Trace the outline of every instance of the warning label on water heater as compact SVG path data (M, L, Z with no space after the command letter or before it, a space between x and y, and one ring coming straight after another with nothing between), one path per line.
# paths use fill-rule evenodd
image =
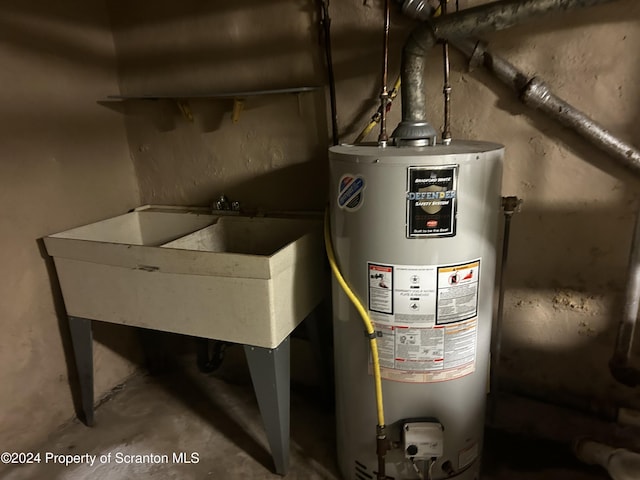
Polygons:
M445 266L438 268L438 288L437 311L437 324L445 324L466 320L477 315L478 303L478 285L480 265L480 260L456 265Z
M369 310L385 314L393 314L393 266L368 263L369 275Z
M405 382L426 383L450 380L467 375L475 371L478 321L478 294L480 267L480 259L457 264L411 266L368 263L369 287L369 313L376 329L382 377L387 379Z

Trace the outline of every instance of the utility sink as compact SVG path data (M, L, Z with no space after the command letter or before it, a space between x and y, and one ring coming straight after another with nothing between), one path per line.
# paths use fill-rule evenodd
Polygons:
M322 242L322 225L320 219L300 218L253 217L212 214L202 209L145 206L123 215L49 236L44 239L47 251L54 259L68 315L76 317L210 338L268 348L276 348L326 295L328 285Z

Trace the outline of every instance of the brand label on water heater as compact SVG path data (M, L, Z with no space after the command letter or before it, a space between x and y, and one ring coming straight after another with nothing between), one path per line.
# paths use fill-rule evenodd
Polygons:
M365 187L365 181L363 175L356 175L346 174L341 177L338 187L338 193L337 204L339 208L348 211L354 211L358 209L362 206L363 198L363 194Z
M407 238L434 237L445 237L454 236L456 232L457 175L458 169L457 165L450 166L408 167L408 181L406 197L407 205Z
M408 265L393 265L368 262L369 286L369 314L376 328L382 378L404 382L425 383L451 380L475 372L478 319L479 276L481 260L477 259L457 264L412 266Z

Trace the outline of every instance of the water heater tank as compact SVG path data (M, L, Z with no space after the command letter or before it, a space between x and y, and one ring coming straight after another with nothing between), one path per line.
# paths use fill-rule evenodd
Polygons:
M503 146L485 142L455 141L450 145L419 147L336 146L330 149L331 235L338 265L345 279L365 306L374 324L380 356L386 424L393 447L386 455L386 475L396 480L424 478L473 480L478 478L488 377L498 222L500 216ZM335 281L333 287L334 340L336 375L337 446L340 469L345 480L375 480L377 465L375 437L376 409L370 354L361 318Z

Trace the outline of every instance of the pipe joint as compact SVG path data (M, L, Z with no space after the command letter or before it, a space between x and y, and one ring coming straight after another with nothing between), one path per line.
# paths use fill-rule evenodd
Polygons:
M418 20L428 20L431 16L434 9L430 6L426 0L405 0L402 5L402 12L409 17Z
M538 106L538 105L547 103L551 97L551 92L547 84L542 80L537 77L533 77L524 87L521 93L521 99L526 105L534 107Z
M505 215L509 215L510 216L520 211L521 206L524 201L516 196L507 196L502 198L502 204L503 210Z
M393 135L398 145L406 141L412 142L416 140L425 144L429 141L426 133L420 133L418 139L408 135L417 132L416 122L426 123L427 104L424 89L424 75L427 51L434 46L438 40L453 40L508 28L548 13L567 10L576 7L583 7L611 2L612 0L501 0L477 6L449 15L443 15L436 19L424 22L413 31L403 50L402 65L402 79L403 91L402 100L403 120ZM525 98L533 97L533 88L549 90L538 82L533 82L529 87L530 93L524 92ZM418 8L419 0L406 0L407 5ZM518 77L518 87L523 79Z
M479 40L475 42L475 45L469 55L468 70L472 72L475 68L483 66L484 62L485 54L487 47L487 43Z
M386 425L376 425L376 452L378 460L378 465L377 480L387 480L386 471L385 457L387 453L391 448L390 442L387 438L386 429Z
M413 30L408 40L403 48L403 55L409 54L419 56L421 61L425 61L423 57L441 40L435 33L433 25L428 20L419 27Z
M422 122L402 121L395 130L392 135L395 146L432 146L436 145L438 134L434 128L427 122Z

